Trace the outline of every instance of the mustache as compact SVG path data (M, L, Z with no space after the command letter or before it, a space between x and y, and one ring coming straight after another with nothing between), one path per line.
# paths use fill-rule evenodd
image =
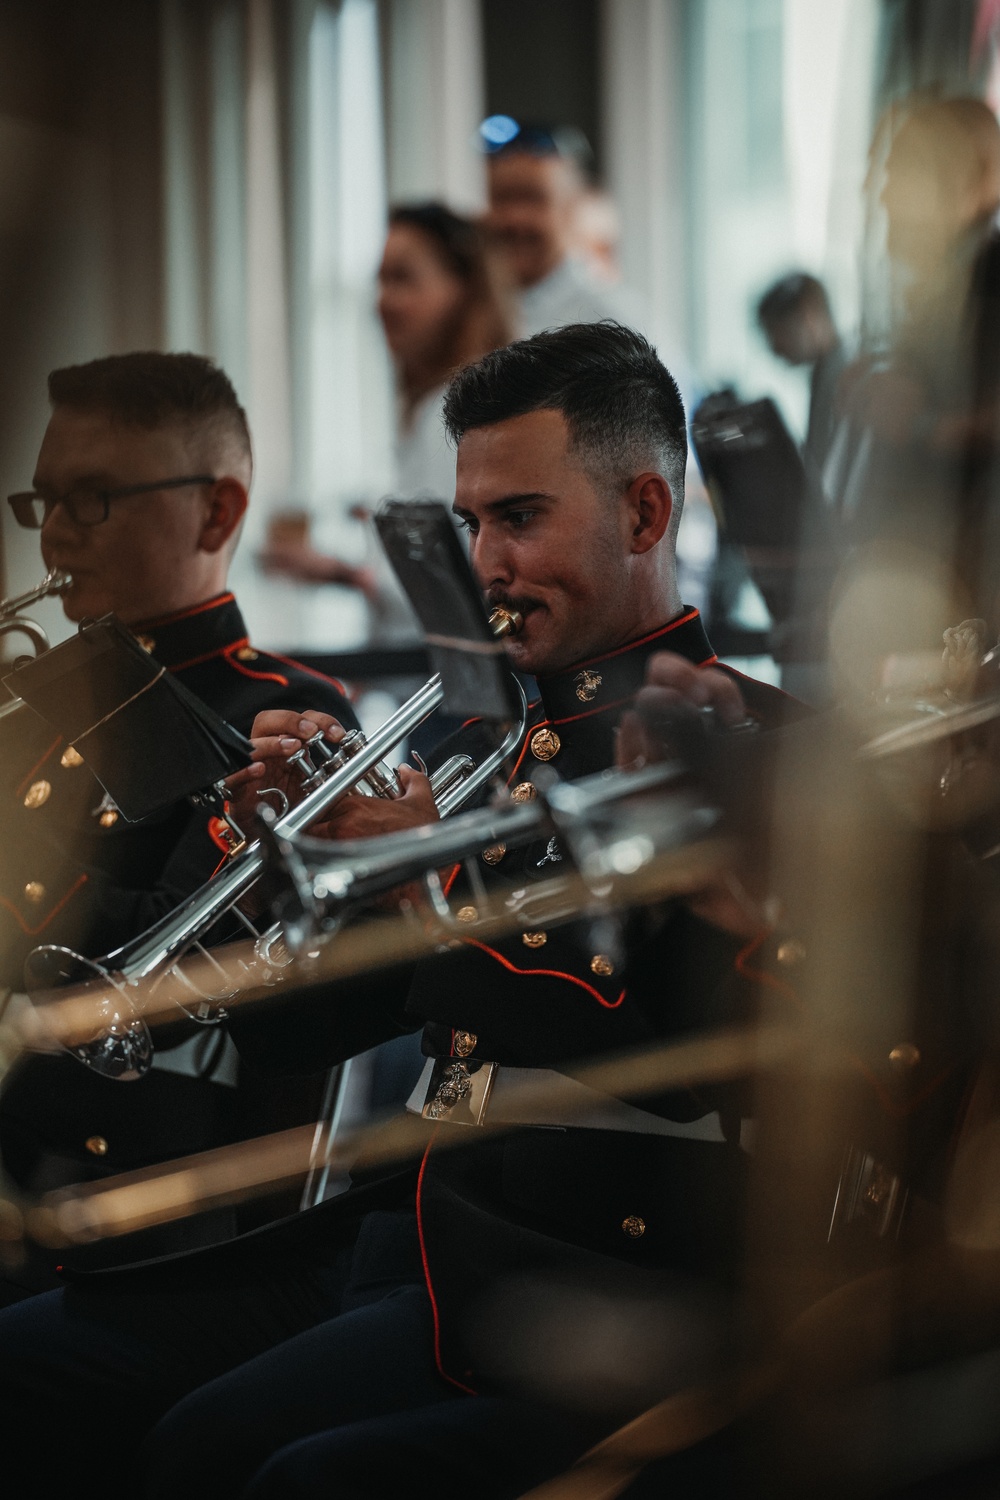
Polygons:
M525 615L530 611L540 606L540 602L532 597L513 594L503 589L494 588L487 591L486 600L489 610L499 607Z

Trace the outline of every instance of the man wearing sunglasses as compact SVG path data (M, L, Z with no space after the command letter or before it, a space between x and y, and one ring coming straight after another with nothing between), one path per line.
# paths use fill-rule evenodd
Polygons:
M72 575L62 606L73 622L115 613L159 663L245 734L261 709L285 707L326 711L353 725L353 714L336 683L253 646L226 578L252 483L252 451L246 417L227 376L209 360L191 354L133 353L54 371L48 383L52 408L30 490L8 498L17 522L38 532L44 564ZM20 990L24 958L39 943L59 943L95 958L136 937L212 875L227 853L219 820L185 802L138 824L127 824L74 750L58 740L50 727L26 708L0 721L0 802L6 835L0 867L0 984ZM0 1105L0 1140L7 1169L28 1190L124 1169L208 1145L233 1130L234 1089L206 1086L197 1073L222 1052L216 1032L180 1021L175 1048L158 1049L163 1066L127 1088L90 1074L69 1057L35 1059L7 1084ZM247 1122L255 1130L272 1121Z

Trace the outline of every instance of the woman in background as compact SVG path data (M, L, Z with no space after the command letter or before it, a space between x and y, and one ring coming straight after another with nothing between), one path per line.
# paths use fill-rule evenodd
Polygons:
M513 338L513 320L497 263L479 226L436 201L398 206L390 211L388 232L378 276L378 310L396 372L398 402L396 452L398 498L439 498L449 505L454 495L456 457L443 432L442 410L445 387L455 371ZM358 569L315 550L308 542L271 542L261 558L267 568L307 581L339 583L363 589L370 597L377 586L370 569Z

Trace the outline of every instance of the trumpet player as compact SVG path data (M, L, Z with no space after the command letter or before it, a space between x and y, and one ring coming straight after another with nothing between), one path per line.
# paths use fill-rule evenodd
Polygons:
M71 622L114 612L161 665L243 733L263 708L284 706L321 709L350 724L352 711L336 683L255 647L226 579L252 485L252 451L247 419L228 377L207 358L141 351L53 371L47 384L52 407L29 491L9 497L16 521L37 532L44 563L72 574L62 605ZM39 943L59 943L95 958L134 938L208 878L226 856L225 831L216 816L185 803L135 825L125 821L89 772L83 757L26 707L1 722L5 842L0 871L0 982L17 991L26 954ZM88 1075L70 1058L38 1058L23 1069L5 1091L0 1118L5 1166L24 1187L73 1181L211 1144L233 1130L234 1089L209 1087L200 1077L204 1051L192 1057L191 1026L174 1034L186 1047L172 1049L165 1069L124 1088ZM217 1057L216 1035L201 1034Z
M750 906L714 923L678 902L633 950L586 923L479 943L328 993L320 987L269 1011L237 1012L231 1025L239 1049L260 1064L305 1071L421 1026L428 1067L410 1105L437 1124L419 1168L369 1180L293 1220L186 1260L80 1281L0 1315L0 1408L11 1422L10 1463L25 1444L40 1489L71 1477L112 1495L335 1496L371 1500L464 1487L500 1500L545 1480L627 1416L703 1374L708 1350L724 1345L729 1291L738 1270L742 1172L738 1105L712 1091L666 1095L637 1107L610 1095L592 1095L567 1127L561 1108L584 1059L701 1029L750 1004L750 981L733 971L740 948L763 920ZM615 765L619 726L648 674L682 705L712 708L723 723L778 724L796 709L781 693L719 667L698 615L678 597L674 545L684 492L685 418L675 383L645 339L614 323L547 332L490 354L455 377L446 400L447 423L457 444L456 514L469 531L471 562L486 599L521 617L507 648L513 667L536 678L540 692L509 768L510 796L527 802L543 767L571 779ZM426 777L406 771L398 800L344 798L319 833L357 838L422 825L437 816ZM593 1331L616 1298L662 1312L679 1336L657 1341L664 1358L638 1372ZM297 714L267 710L255 723L257 765L233 780L236 803L249 807L255 787L278 780L302 733ZM518 890L558 869L563 853L554 838L514 852L499 844L481 851L476 881ZM95 1404L109 1412L126 1402L128 1428L144 1440L135 1464L124 1466L86 1436ZM524 1069L540 1088L533 1114L504 1116L505 1083ZM451 898L474 910L477 886L458 877ZM483 731L473 723L448 748L475 748ZM490 1114L513 1128L502 1137L476 1131ZM481 1078L493 1080L489 1099L470 1106ZM328 715L312 712L310 722L335 732ZM438 1149L458 1131L463 1150Z

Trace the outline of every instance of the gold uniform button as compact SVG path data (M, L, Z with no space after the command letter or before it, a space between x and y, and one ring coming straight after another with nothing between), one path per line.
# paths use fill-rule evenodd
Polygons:
M50 782L44 779L40 779L31 785L24 797L23 804L27 809L36 809L42 806L49 798L52 788Z
M522 943L530 949L537 949L543 947L547 941L547 933L544 931L526 931L522 933Z
M97 1156L105 1156L109 1150L107 1139L100 1135L92 1135L86 1139L85 1145L88 1152Z
M152 653L155 649L156 643L154 638L147 634L137 634L135 638L140 646L148 653Z
M607 955L601 954L597 954L592 957L590 964L591 971L597 976L602 977L608 977L613 975L615 966L613 962Z
M473 905L466 905L457 910L456 917L459 922L467 923L471 923L478 920L478 911Z
M44 899L46 892L45 886L41 882L35 881L29 881L24 888L24 896L30 902L34 904L40 903Z
M242 661L254 661L258 659L259 653L253 648L248 645L239 649L236 653L237 658Z
M787 939L780 944L776 952L777 961L786 966L794 966L801 962L806 956L806 951L802 943L796 939Z
M117 823L119 816L118 810L108 808L101 812L98 820L101 827L106 828L111 828Z
M71 744L63 753L60 759L60 765L64 768L73 768L78 767L84 763L82 755Z
M482 850L482 857L485 862L490 865L497 865L503 858L507 851L507 847L505 843L501 842Z
M544 762L551 760L558 752L561 746L560 737L552 729L540 728L532 736L530 742L530 749L535 758Z
M513 788L511 792L511 797L515 802L522 803L528 802L537 798L537 790L531 782L522 782Z
M623 1221L621 1226L623 1231L627 1236L637 1239L642 1237L646 1231L646 1223L639 1215L629 1215Z
M454 1052L456 1056L463 1058L470 1056L474 1052L478 1039L477 1034L460 1030L455 1032L454 1039Z
M889 1065L896 1071L903 1072L908 1071L917 1066L921 1060L920 1050L913 1043L903 1043L893 1048L889 1055Z

